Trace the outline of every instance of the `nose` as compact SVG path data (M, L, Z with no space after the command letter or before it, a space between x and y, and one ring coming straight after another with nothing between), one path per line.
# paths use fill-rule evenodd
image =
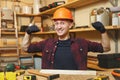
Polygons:
M61 28L61 24L58 24L54 26L58 27L56 28Z

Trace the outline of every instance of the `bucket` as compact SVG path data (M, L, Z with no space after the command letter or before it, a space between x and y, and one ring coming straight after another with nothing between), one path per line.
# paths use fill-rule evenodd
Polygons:
M104 26L108 26L110 24L109 21L109 13L106 9L100 8L99 10L98 8L96 19L96 21L100 21Z

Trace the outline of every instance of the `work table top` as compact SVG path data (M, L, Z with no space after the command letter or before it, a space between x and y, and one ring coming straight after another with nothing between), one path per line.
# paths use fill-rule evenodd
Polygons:
M97 77L103 75L110 77L109 78L109 80L115 80L111 73L112 71L113 70L108 71L110 70L106 71L96 71L96 75L91 75L93 74L89 75L83 75L79 74L73 75L71 73L69 74L59 74L59 78L53 79L56 80L86 80ZM17 76L17 80L23 80L23 76L26 75L34 75L36 74L31 74L27 71L29 70L25 70L25 74L23 75ZM44 77L36 75L37 79L38 80L49 80L45 77ZM37 71L39 71L38 69ZM45 72L45 74L46 74L46 73Z

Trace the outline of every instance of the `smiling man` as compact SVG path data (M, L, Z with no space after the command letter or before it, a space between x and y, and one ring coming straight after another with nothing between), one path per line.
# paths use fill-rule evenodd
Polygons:
M36 32L39 30L32 28L35 26L30 26L26 31L26 33L23 39L22 46L23 50L29 52L29 53L42 52L42 69L57 69L74 70L86 70L87 68L87 53L90 52L100 52L102 53L110 50L110 41L105 28L104 27L102 23L98 22L92 23L93 27L101 33L101 41L100 43L94 42L80 38L74 38L70 37L69 32L69 30L73 25L74 20L73 19L72 12L68 9L63 7L56 10L53 15L53 21L55 28L55 30L58 36L57 38L50 38L43 41L38 42L34 43L31 43L30 40L30 34L34 32Z

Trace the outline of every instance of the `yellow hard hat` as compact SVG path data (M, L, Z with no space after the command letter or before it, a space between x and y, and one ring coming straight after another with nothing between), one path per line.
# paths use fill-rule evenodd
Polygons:
M53 16L53 20L60 19L67 19L73 21L73 19L72 12L68 9L63 7L58 9L54 12Z

